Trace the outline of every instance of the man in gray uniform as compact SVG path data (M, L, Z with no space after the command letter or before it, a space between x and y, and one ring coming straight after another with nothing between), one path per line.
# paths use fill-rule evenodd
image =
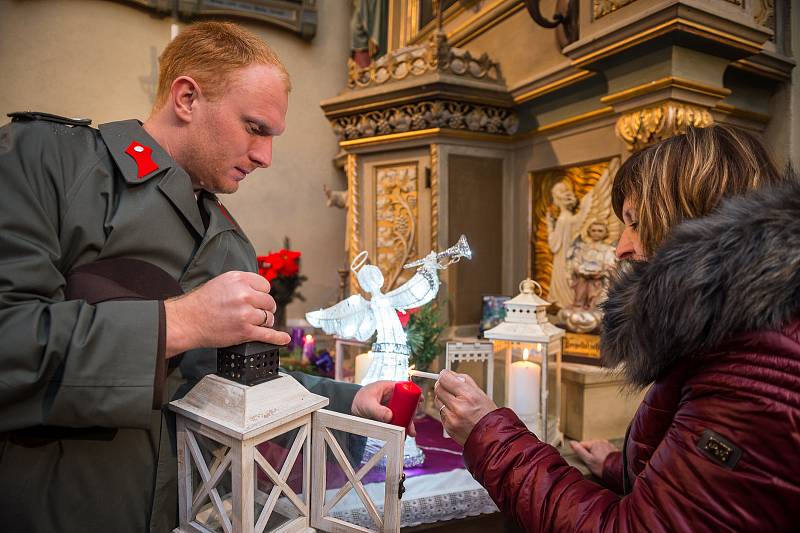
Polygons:
M270 165L273 137L283 132L290 84L285 68L266 43L232 24L206 22L188 28L169 44L160 60L160 78L156 106L145 124L133 120L88 127L89 122L35 113L12 114L12 123L0 129L0 251L0 433L0 526L4 531L115 532L167 532L175 525L177 498L175 452L162 406L215 368L215 348L252 341L286 344L288 335L271 329L275 308L267 280L256 274L256 255L250 242L215 193L233 193L249 172ZM308 377L300 379L313 391L331 397L331 408L388 422L392 413L380 403L391 390L386 382L363 388Z

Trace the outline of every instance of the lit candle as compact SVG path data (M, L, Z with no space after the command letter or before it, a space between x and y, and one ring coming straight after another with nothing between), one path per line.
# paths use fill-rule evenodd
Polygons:
M510 407L520 418L538 416L540 403L540 382L541 378L540 365L528 360L530 350L526 347L523 352L523 360L512 363L510 370L509 395Z
M312 335L308 334L305 337L305 342L303 346L303 350L302 355L304 361L307 362L311 360L315 354L315 341Z
M395 382L394 390L388 405L393 414L391 424L406 428L409 424L416 410L419 399L421 395L421 389L414 383L410 381Z
M355 370L354 383L355 383L360 385L367 373L372 361L373 357L372 351L371 351L357 355L355 363Z

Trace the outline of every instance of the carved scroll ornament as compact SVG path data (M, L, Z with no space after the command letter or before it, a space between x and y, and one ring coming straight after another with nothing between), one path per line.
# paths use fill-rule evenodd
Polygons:
M415 272L411 270L403 270L403 265L418 254L417 237L418 200L417 173L417 162L377 168L375 177L376 195L376 264L385 274L386 281L383 287L389 290L406 281Z
M775 19L775 0L754 0L754 19L756 23L768 27L774 31L776 30ZM774 36L770 38L774 41Z
M616 133L626 144L629 151L636 151L648 145L678 134L684 133L689 126L704 127L713 124L713 118L707 108L673 101L669 101L658 105L641 109L621 115L616 124Z
M625 6L634 2L636 0L592 0L592 7L593 19L596 20L601 18Z
M426 44L404 48L391 52L365 68L359 68L354 61L348 60L348 87L353 88L361 88L383 84L391 81L404 79L409 76L419 76L428 72L437 71L478 79L487 79L498 82L502 79L498 64L490 60L486 53L477 58L473 57L469 52L449 45L444 34L438 31Z
M488 133L512 135L517 131L518 125L516 114L510 109L492 106L440 100L416 103L332 119L332 126L335 134L340 141L438 127Z

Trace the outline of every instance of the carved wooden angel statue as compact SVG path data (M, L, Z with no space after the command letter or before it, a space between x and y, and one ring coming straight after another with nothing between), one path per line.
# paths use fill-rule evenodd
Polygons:
M567 262L570 251L575 241L588 234L589 227L598 221L607 224L609 240L617 240L621 231L620 223L613 212L611 204L611 190L614 177L619 166L619 157L614 157L591 191L584 195L579 204L573 191L564 181L560 181L551 188L553 202L559 209L559 214L555 220L548 213L548 244L553 255L552 274L548 295L548 299L563 309L574 305L574 294Z
M359 294L355 294L331 307L307 313L306 318L311 325L322 329L327 333L366 342L377 330L377 338L372 347L373 359L369 369L360 384L364 385L380 380L404 381L408 379L408 362L410 351L405 333L396 312L420 307L436 297L440 284L437 272L465 257L471 260L471 251L463 234L456 245L442 252L431 252L422 259L406 264L404 268L417 267L417 272L404 284L385 294L380 291L385 280L378 267L366 264L367 252L363 251L355 258L351 266L362 289L372 295L368 301Z

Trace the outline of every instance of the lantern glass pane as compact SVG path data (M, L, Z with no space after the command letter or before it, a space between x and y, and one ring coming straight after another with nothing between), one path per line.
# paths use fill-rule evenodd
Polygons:
M371 502L370 508L374 509L381 522L384 518L383 508L386 485L386 476L384 451L386 442L380 439L370 438L365 441L363 437L339 431L330 433L338 433L336 440L339 450L334 451L330 443L326 441L326 480L325 503L326 515L355 525L373 530L382 530L380 524L375 521L373 514L354 488L340 461L341 451L345 453L346 460L357 480L363 487ZM343 495L342 492L348 485L350 487Z
M229 458L230 448L200 434L193 431L192 435L197 446L195 450L201 456L202 464L198 464L198 458L192 453L192 478L193 496L192 514L196 522L208 529L215 532L224 532L223 520L232 521L232 478Z
M308 499L306 495L303 469L305 456L309 452L305 444L309 429L305 425L257 445L254 452L255 485L254 498L254 514L257 531L269 531L277 528L294 519L305 515L303 507L308 508Z
M451 363L451 371L469 375L481 389L485 391L487 390L488 376L488 365L486 361L455 361Z
M547 442L554 445L560 444L562 436L559 430L561 410L561 350L559 342L551 342L547 355L547 376L546 415L547 422L546 433L541 437Z
M369 356L358 358L359 355L366 354L369 350L372 344L351 340L345 340L337 338L334 346L335 368L335 380L353 383L357 382L356 375L359 370L362 378L365 374L370 362Z
M509 351L509 357L510 365L506 368L507 407L511 408L533 433L541 437L543 371L546 347L540 343L526 342L512 342Z
M497 406L506 406L506 361L512 345L512 342L501 340L493 340L494 362L494 376L493 399Z

